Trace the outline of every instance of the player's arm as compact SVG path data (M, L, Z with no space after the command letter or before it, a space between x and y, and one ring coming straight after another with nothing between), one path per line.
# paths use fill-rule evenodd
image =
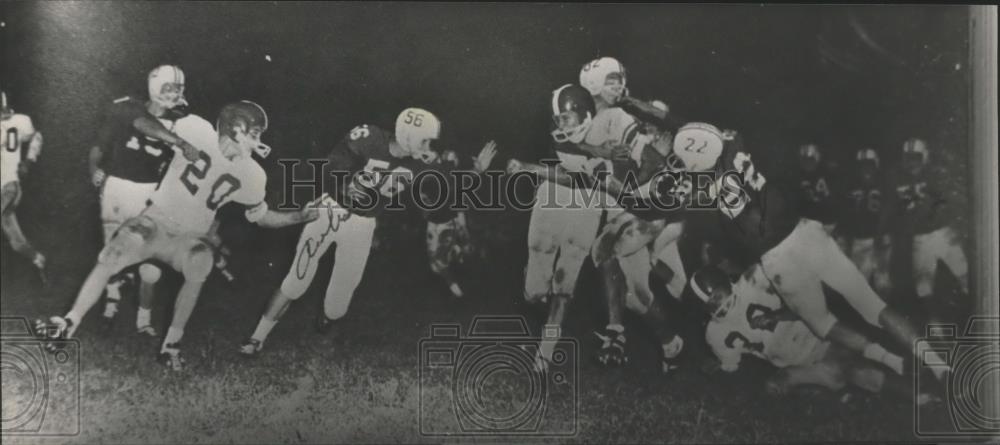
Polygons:
M325 193L309 203L301 209L295 210L275 210L268 208L266 202L262 201L259 204L247 207L245 215L248 221L255 223L259 226L272 229L311 222L319 217L320 208L328 204L322 202L330 196Z
M535 174L541 179L557 183L569 187L573 187L575 183L574 179L564 168L559 165L548 166L534 163L520 161L512 158L508 161L507 168L507 173L528 172Z
M185 140L169 130L158 120L147 115L140 115L133 120L132 124L134 128L146 136L157 139L179 149L186 159L192 162L196 161L200 150L195 147Z

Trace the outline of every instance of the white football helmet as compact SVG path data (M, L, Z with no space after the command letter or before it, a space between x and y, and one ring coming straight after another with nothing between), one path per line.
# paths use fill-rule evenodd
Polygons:
M184 96L184 89L185 79L184 72L178 67L174 65L162 65L152 70L148 76L148 91L150 99L154 102L168 109L171 109L181 105L188 105Z
M676 155L683 163L687 171L707 171L715 167L716 162L722 153L724 145L724 135L718 128L711 124L694 122L682 126L674 137L673 150Z
M804 144L799 147L799 155L801 158L812 159L818 162L821 160L821 152L818 145L813 143Z
M395 139L407 153L416 158L423 160L431 157L429 145L425 145L425 141L439 139L442 124L435 115L427 110L411 107L402 111L396 119L395 128Z
M626 75L625 68L617 59L610 57L603 57L589 62L582 67L579 78L580 85L587 89L593 97L600 94L604 87L607 76L613 73L620 73L622 80L623 91L626 85Z
M878 153L874 149L870 148L865 148L858 151L856 157L857 161L873 161L875 168L879 168L880 164L880 159Z
M926 164L928 160L929 154L927 143L923 139L917 138L911 138L904 142L903 149L904 155L918 155L922 158L922 163Z

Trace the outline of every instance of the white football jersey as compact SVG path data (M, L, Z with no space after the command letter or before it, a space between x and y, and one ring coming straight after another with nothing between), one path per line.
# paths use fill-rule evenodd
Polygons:
M600 146L607 142L626 145L634 154L645 145L643 137L638 131L638 124L633 116L619 107L602 109L593 117L591 125L583 141L584 143L595 146ZM556 151L562 167L569 171L590 173L595 171L597 165L604 163L607 171L611 171L612 165L610 160L590 157L584 154Z
M0 155L0 186L5 185L9 182L18 180L18 169L22 155L21 151L24 144L31 139L35 132L31 119L25 114L13 114L7 119L0 121L0 135L3 145Z
M751 354L766 360L776 366L781 367L811 364L821 359L829 343L821 340L801 321L781 321L773 325L756 329L751 326L751 320L760 315L764 315L781 309L782 303L779 297L741 278L733 287L736 298L735 302L724 316L709 323L706 332L706 340L726 371L736 371L743 354Z
M167 219L172 230L182 233L193 233L202 234L208 230L219 208L231 201L247 206L247 218L253 222L259 219L268 209L265 202L266 174L256 161L249 155L231 160L224 156L219 146L218 135L210 123L195 115L189 115L176 121L174 132L180 137L201 150L198 161L190 162L180 153L175 154L159 186L150 199L156 214Z

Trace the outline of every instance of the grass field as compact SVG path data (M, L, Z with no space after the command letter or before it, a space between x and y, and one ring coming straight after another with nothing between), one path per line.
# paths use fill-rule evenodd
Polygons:
M265 443L493 441L490 437L422 437L421 418L428 421L423 431L455 427L448 378L419 379L418 343L433 322L468 322L477 314L524 315L537 327L539 312L517 306L516 288L498 268L470 283L466 300L455 302L424 268L418 242L376 251L348 316L333 335L320 336L310 328L326 279L320 278L277 327L259 357L248 361L235 353L240 341L252 332L264 300L284 271L257 258L244 258L239 280L233 286L212 278L184 337L188 370L172 374L154 360L159 342L133 335L134 306L125 306L112 333L100 330L99 310L93 311L78 333L81 349L79 435L68 437L5 436L5 443ZM592 345L585 334L592 319L582 303L572 313L569 337L580 338L578 378L553 389L541 427L575 434L543 440L567 442L820 442L914 440L911 405L856 393L847 403L834 394L793 395L779 401L764 394L761 381L768 371L764 365L751 366L738 375L704 375L700 371L698 354L691 354L680 372L669 379L657 374L652 344L634 331L629 345L632 362L624 369L606 370L591 363ZM29 269L5 247L2 291L3 315L34 317L62 312L85 274L89 252L63 252L54 286L41 291ZM485 404L498 414L508 413L525 403L527 374L489 379L484 387ZM176 288L176 280L169 280L158 289L163 297L153 316L164 330L169 301ZM4 381L4 413L18 408L19 395ZM71 419L47 418L47 427L73 426ZM577 409L569 395L578 390Z

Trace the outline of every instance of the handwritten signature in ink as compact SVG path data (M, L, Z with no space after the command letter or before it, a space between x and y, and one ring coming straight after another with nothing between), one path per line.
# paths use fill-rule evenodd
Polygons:
M328 237L339 230L341 223L350 218L352 214L345 210L339 213L335 211L341 207L329 204L326 208L327 214L326 216L327 226L325 231L317 237L310 237L305 240L302 248L296 257L295 268L297 278L301 279L305 279L312 261L315 257L320 256L325 252L324 243Z

